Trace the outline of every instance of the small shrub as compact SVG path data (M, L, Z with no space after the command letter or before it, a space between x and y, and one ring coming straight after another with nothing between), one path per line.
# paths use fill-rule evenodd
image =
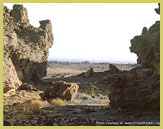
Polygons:
M43 101L39 100L32 100L31 103L31 108L34 113L38 113L42 110L39 109L43 108L43 104L44 106Z
M96 91L94 91L98 88L96 86L91 83L90 84L89 90L88 88L85 92L87 94L96 94Z
M50 102L51 105L58 106L64 106L65 105L65 101L59 98L54 98L56 99L52 99Z

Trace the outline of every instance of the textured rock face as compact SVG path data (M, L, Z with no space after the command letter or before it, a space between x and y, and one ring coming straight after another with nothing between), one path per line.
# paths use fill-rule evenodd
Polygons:
M131 41L131 49L130 47L131 52L135 52L138 56L138 61L141 65L138 67L131 70L127 72L122 72L118 74L118 73L113 76L110 76L110 78L108 78L108 82L111 86L109 95L110 103L111 108L116 108L120 107L124 109L133 110L142 109L154 111L156 110L159 111L160 107L160 54L160 22L158 21L148 29L147 28L143 28L142 34L139 36L135 36ZM159 14L160 7L159 9L155 9L155 11Z
M148 29L145 27L144 27L141 35L139 36L135 36L131 41L131 45L130 49L132 53L133 52L136 53L138 57L137 62L140 64L142 64L142 67L147 67L147 66L153 69L154 69L154 73L159 74L160 74L160 21L158 21ZM159 15L160 13L160 6L157 10L156 8L155 10Z
M8 57L9 58L4 57L4 61L3 66L4 64L3 70L4 68L4 74L3 78L4 82L4 92L6 93L8 90L13 89L15 90L16 89L22 84L18 77L14 66L10 58Z
M79 88L79 86L75 83L70 83L63 81L59 81L59 82L54 84L41 95L43 100L48 100L56 98L60 98L64 100L64 99L67 100L73 101L75 99L77 92Z
M4 25L3 31L4 31L4 81L4 92L8 89L17 89L21 84L21 82L28 82L26 83L36 82L42 77L46 75L46 69L48 54L48 49L52 46L53 42L53 37L51 24L50 20L48 20L40 21L40 27L37 28L32 26L29 22L26 9L21 5L14 5L12 10L10 10L6 7L4 7L3 13L4 17L3 21Z
M126 73L124 73L118 74L118 75L109 79L108 77L108 79L112 81L111 86L111 90L109 95L110 103L111 108L116 108L120 107L124 109L133 110L138 109L157 110L160 108L160 79L159 75L155 74L150 74L142 73L147 70L146 69L138 68ZM144 75L140 77L138 72L135 72L139 70L139 72L142 70L142 71L141 75Z

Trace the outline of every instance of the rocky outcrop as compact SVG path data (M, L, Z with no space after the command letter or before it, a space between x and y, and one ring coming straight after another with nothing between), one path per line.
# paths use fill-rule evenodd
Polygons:
M108 80L107 84L111 85L109 97L110 101L110 104L111 108L119 108L130 110L137 110L141 109L149 110L155 113L156 109L158 112L160 108L160 54L160 22L158 21L148 29L144 27L141 35L139 36L135 36L131 41L131 45L130 49L132 53L133 52L136 53L138 57L138 61L141 65L127 72L122 72L117 74L115 74L109 77L108 75ZM160 8L155 10L159 15L160 9Z
M110 80L111 88L109 96L111 109L112 108L119 108L130 110L140 109L153 110L158 110L160 107L160 76L156 74L152 74L150 70L143 69L141 68L137 68L129 72L126 72L118 74L115 76L107 79ZM148 74L147 73L148 70Z
M111 64L109 64L109 69L112 73L116 73L120 71L115 65Z
M3 27L4 35L3 39L4 49L4 92L10 89L16 89L20 86L22 82L32 83L32 82L36 83L39 79L46 75L46 69L48 54L48 49L52 46L53 42L53 38L51 22L52 21L48 20L40 21L40 26L37 28L32 26L29 22L29 20L27 14L27 10L21 5L14 5L12 10L10 10L6 7L5 6L3 12L4 20L3 18L4 28Z
M87 71L85 72L80 73L82 74L77 75L77 76L85 78L90 77L92 77L93 76L95 72L94 72L93 68L91 68Z
M143 28L142 33L140 36L135 36L131 41L131 45L130 49L132 53L133 52L136 53L138 57L137 62L140 64L142 64L142 67L147 67L147 66L153 69L155 74L160 74L160 21L155 21L157 22L148 29L145 27ZM159 3L159 8L154 10L158 13L159 15L160 13L160 5Z
M159 14L160 14L160 3L158 3L158 5L159 7L155 9L156 13Z
M69 83L64 81L60 81L56 83L55 83L42 94L41 93L41 98L44 100L49 100L57 98L61 98L60 99L73 101L75 99L77 92L79 88L79 86L75 83Z

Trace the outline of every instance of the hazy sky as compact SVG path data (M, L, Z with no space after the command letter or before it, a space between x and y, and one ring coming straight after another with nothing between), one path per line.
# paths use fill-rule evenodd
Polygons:
M129 50L130 45L130 41L135 35L140 35L144 26L148 27L148 28L158 20L160 20L160 16L155 13L154 9L159 6L155 3L67 3L35 4L23 4L27 9L30 22L33 26L38 27L40 20L50 19L52 23L54 38L54 44L50 50L48 60L77 60L100 61L119 61L136 62L137 56ZM5 4L8 8L12 9L13 4Z

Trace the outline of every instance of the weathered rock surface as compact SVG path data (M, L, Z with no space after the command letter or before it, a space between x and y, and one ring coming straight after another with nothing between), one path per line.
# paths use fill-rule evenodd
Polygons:
M138 68L135 72L132 71L123 73L119 74L118 75L111 78L107 78L110 80L111 86L109 97L110 101L110 105L112 108L116 108L120 107L124 109L134 110L135 109L156 109L156 110L160 108L160 76L156 74L150 74L150 75L145 73L141 73L141 76L139 76L139 72L137 75Z
M10 10L6 7L5 6L3 11L4 19L3 18L4 25L4 29L3 27L4 34L3 41L4 47L4 92L10 89L17 89L21 84L23 82L31 83L32 82L36 83L39 79L46 75L46 69L48 54L48 49L52 46L53 42L52 28L50 20L48 20L40 21L40 27L37 28L32 26L29 22L26 9L21 5L14 5L12 10Z
M137 71L136 72L137 76L141 77L151 75L153 72L153 70L149 68L139 68L135 70Z
M140 36L136 36L131 40L131 44L130 51L136 53L138 57L137 62L140 64L142 64L142 67L146 67L146 65L147 65L153 69L154 69L154 73L159 74L160 74L160 21L155 21L157 22L148 29L145 27L144 27L141 35ZM159 3L159 8L154 10L158 13L159 15L160 13L160 5Z
M147 30L147 27L143 28L142 34L139 36L135 36L131 41L131 46L130 48L131 52L135 52L138 56L138 61L141 65L138 67L133 69L128 72L122 72L113 76L108 77L108 82L111 86L109 95L110 103L111 108L119 108L130 110L135 110L142 109L155 111L159 111L160 107L160 54L160 22L158 21ZM156 9L156 11L159 15L159 9Z
M48 100L56 98L60 98L64 100L64 99L67 100L73 101L75 99L77 92L79 88L79 86L75 83L69 83L64 81L60 81L56 83L55 83L42 94L41 95L42 99L44 100Z
M22 83L19 79L16 72L15 68L11 60L12 59L8 57L4 57L4 59L3 66L4 64L3 70L4 68L3 78L4 84L3 82L4 86L4 93L5 93L11 89L15 89L14 90L18 88Z

